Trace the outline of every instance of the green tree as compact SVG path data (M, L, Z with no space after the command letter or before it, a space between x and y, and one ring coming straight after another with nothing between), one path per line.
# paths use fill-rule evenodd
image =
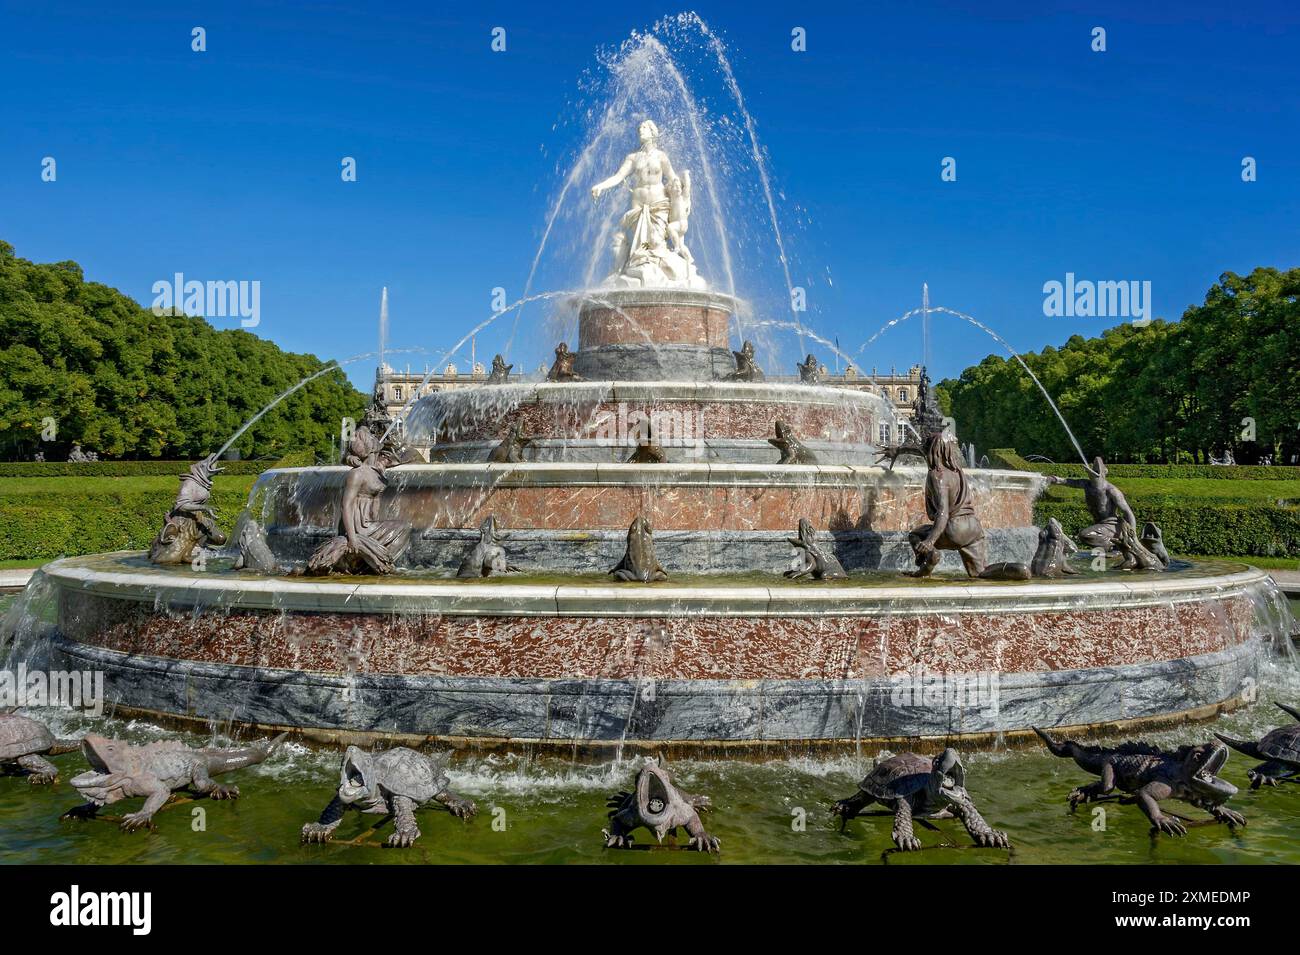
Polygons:
M1300 449L1300 271L1259 268L1246 277L1224 272L1201 305L1189 307L1177 323L1156 321L1145 327L1122 325L1090 338L1074 335L1063 346L1021 356L1057 403L1088 455L1099 453L1118 461L1203 461L1230 448L1241 462L1266 452L1288 462ZM992 355L955 378L942 381L937 389L964 440L972 440L980 447L1016 447L1024 454L1041 454L1059 461L1079 456L1043 398L1017 362ZM1256 439L1248 439L1252 423Z
M64 455L73 442L111 458L193 458L214 451L247 420L281 392L326 366L316 356L289 353L241 329L217 330L202 319L175 313L156 315L116 289L86 281L76 263L36 264L16 256L12 246L0 241L0 457L27 458L40 447L50 456ZM342 417L360 418L367 397L352 387L339 369L310 383L267 414L235 446L243 456L277 456L306 448L327 455L333 447ZM57 423L57 438L52 445L41 441L45 421Z

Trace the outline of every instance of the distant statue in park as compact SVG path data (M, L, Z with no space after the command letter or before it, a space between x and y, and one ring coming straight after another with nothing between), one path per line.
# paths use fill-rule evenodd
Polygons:
M818 384L821 380L821 372L819 364L813 354L808 354L804 363L796 363L800 376L801 383L806 384Z
M912 406L913 412L910 425L922 441L930 434L942 432L948 427L930 388L930 380L926 370L923 366L915 399Z
M1121 523L1127 524L1136 534L1137 526L1136 518L1123 493L1106 478L1107 470L1104 460L1099 455L1094 461L1091 477L1083 479L1069 479L1053 476L1048 479L1051 484L1080 488L1084 491L1085 504L1095 523L1080 532L1077 539L1086 547L1099 547L1106 553L1113 552Z
M43 451L36 451L33 457L33 461L37 463L45 463L45 456Z
M704 289L708 286L698 274L685 241L691 208L690 172L676 173L669 156L658 146L660 130L652 120L645 120L638 127L640 149L628 154L616 172L591 188L593 200L630 179L630 205L621 218L612 243L612 270L604 282L605 287L624 288L665 287Z
M1028 580L1031 570L1025 563L987 563L987 538L973 507L973 494L961 466L961 453L956 440L949 433L939 432L926 436L923 447L928 469L925 490L925 511L931 523L918 526L908 534L917 568L910 576L928 577L939 564L942 550L956 550L969 577L976 578L1011 580Z
M754 382L763 381L765 377L763 372L759 367L755 358L755 348L752 341L747 340L742 343L742 349L738 352L732 352L736 362L736 370L727 376L724 380Z
M561 341L555 350L555 360L547 375L547 380L553 382L580 381L585 380L574 371L574 361L577 355L570 351L566 343Z
M397 561L406 549L412 526L403 520L379 520L379 499L386 486L385 471L396 462L369 429L363 426L353 434L345 461L352 469L345 479L337 534L317 549L308 559L307 572L313 574L391 574Z
M491 370L485 384L504 384L508 382L510 372L513 366L505 362L503 356L499 353L494 356L491 365Z
M79 442L74 442L73 446L67 460L71 463L86 463L90 460L83 450Z
M198 549L223 546L228 538L215 524L216 510L209 503L213 486L213 476L221 472L215 453L192 465L187 474L181 477L181 485L174 504L150 547L150 559L157 564L175 564L192 563Z

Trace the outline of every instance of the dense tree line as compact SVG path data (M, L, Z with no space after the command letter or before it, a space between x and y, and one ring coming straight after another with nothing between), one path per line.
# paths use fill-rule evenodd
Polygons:
M48 460L62 460L73 443L110 458L195 458L216 450L239 426L281 392L324 366L315 356L289 353L242 329L215 329L203 319L176 313L158 315L113 288L84 280L81 268L74 261L40 265L15 256L13 246L0 241L0 459L29 459L40 449ZM311 449L326 454L336 442L342 416L360 419L366 400L337 369L312 382L262 418L235 446L243 457L280 456L289 451ZM57 428L53 441L47 441L51 419Z
M1179 322L1154 321L1147 326L1121 325L1092 338L1073 336L1063 346L1021 356L1055 400L1088 455L1100 453L1119 462L1204 462L1231 449L1237 463L1256 463L1267 454L1277 463L1291 463L1300 449L1300 270L1257 269L1247 276L1224 272L1201 305L1188 307ZM1014 358L992 355L955 378L942 381L937 389L942 407L956 419L959 436L981 448L1009 447L1062 462L1079 458L1040 392Z

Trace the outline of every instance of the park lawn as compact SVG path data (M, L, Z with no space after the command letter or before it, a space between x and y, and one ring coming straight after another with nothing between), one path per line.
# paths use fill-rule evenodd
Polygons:
M1150 499L1184 500L1193 499L1200 502L1223 502L1267 504L1281 500L1300 503L1300 480L1226 480L1202 479L1126 478L1114 480L1114 484L1128 497L1135 500ZM1068 502L1081 500L1082 490L1061 486L1050 486L1044 496L1049 499Z

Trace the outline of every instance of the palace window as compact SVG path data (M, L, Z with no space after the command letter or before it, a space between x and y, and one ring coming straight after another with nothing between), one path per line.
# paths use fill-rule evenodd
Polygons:
M891 441L891 426L887 423L883 423L879 425L879 443L883 446L889 445Z
M898 397L900 402L907 402L909 398L908 388L899 388L898 393Z
M394 386L394 397L396 401L403 401L403 390L402 386Z

